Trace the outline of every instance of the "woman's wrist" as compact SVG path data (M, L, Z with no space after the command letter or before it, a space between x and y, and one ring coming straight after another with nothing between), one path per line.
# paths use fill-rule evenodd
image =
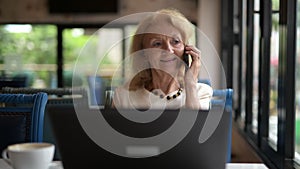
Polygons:
M197 85L197 81L195 80L186 80L185 83L186 89L191 88L195 88L196 90Z
M186 99L185 104L186 108L195 109L199 109L200 107L199 99L198 96L197 87L197 83L193 81L192 81L185 83Z

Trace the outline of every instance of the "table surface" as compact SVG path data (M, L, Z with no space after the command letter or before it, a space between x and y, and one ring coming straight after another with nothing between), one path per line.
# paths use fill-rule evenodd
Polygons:
M268 169L264 164L260 163L229 163L226 165L226 169ZM54 161L53 163L52 161L51 167L48 168L50 169L63 169L62 164L60 161ZM0 169L13 169L2 159L0 159Z

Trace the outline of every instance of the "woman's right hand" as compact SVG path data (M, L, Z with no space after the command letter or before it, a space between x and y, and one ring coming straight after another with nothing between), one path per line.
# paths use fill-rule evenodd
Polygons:
M187 45L185 48L185 53L191 55L192 60L191 65L187 71L186 72L185 79L185 83L187 83L193 81L197 83L198 81L198 77L201 66L201 51L194 46L190 45Z

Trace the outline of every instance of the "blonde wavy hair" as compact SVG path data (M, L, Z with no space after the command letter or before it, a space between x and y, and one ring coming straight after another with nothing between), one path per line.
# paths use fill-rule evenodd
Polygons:
M150 69L148 65L142 64L140 63L145 63L145 57L141 54L133 54L144 49L143 45L143 41L145 34L150 33L155 33L159 34L159 32L149 32L149 28L150 28L161 23L167 23L171 25L180 32L184 44L188 44L189 40L194 34L194 27L192 23L181 13L175 9L163 9L158 11L157 11L152 14L140 22L136 31L133 37L130 49L130 56L132 56L132 67L134 76L131 80L129 84L129 90L136 90L142 88L148 88L152 81L151 67ZM180 69L177 77L181 86L183 86L184 64L180 68Z

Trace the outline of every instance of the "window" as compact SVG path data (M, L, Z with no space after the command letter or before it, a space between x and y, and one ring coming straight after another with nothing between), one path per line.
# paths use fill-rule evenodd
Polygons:
M136 24L109 24L102 27L98 25L59 25L59 32L62 37L61 50L61 57L59 57L62 63L60 70L64 70L57 73L63 83L58 83L58 85L65 87L80 86L88 88L91 102L92 105L103 105L105 98L105 90L109 90L119 85L123 82L126 70L124 68L124 58L128 55L129 44L131 41L131 36L134 32L136 28Z
M6 24L0 26L0 44L7 44L1 47L0 52L0 72L1 78L7 78L11 79L15 77L24 76L28 77L28 84L24 87L43 88L71 87L73 82L75 86L86 85L88 76L93 74L105 78L110 79L118 67L129 48L130 36L136 30L136 25L132 24L117 25L116 27L112 27L99 29L99 27L94 25L64 25L32 24ZM76 63L84 64L88 62L93 64L97 67L97 71L92 72L89 66L82 68L82 74L78 75L74 75L74 80L72 82L73 74L73 70ZM58 79L58 70L62 70L62 78ZM85 46L89 42L89 48L93 48L85 51ZM63 81L63 86L58 85L59 81ZM84 58L79 61L81 54ZM61 67L58 63L64 63ZM57 37L61 34L61 39ZM114 49L110 49L112 45ZM120 75L125 75L120 72Z
M28 87L39 88L50 87L55 80L56 64L56 53L57 41L56 37L57 33L56 26L52 25L21 24L8 24L4 25L0 25L0 44L6 44L1 46L0 53L0 65L1 77L5 78L9 78L26 77L26 86Z
M86 81L88 76L94 76L94 75L110 79L121 62L123 56L122 45L123 34L122 29L118 28L104 28L100 29L94 28L68 28L63 30L63 42L64 72L64 86L72 86L72 76L73 78L73 86L81 85ZM77 69L82 69L79 70L80 74L73 75L73 70L75 67L75 63ZM113 44L117 42L120 43Z
M125 75L123 68L120 64L122 64L123 60L127 54L131 37L130 37L134 32L137 26L133 25L124 25L120 26L112 27L92 28L82 27L63 28L63 39L64 77L68 77L69 81L64 83L64 86L71 86L72 75L75 79L77 76L80 85L86 82L88 76L98 76L106 80L106 85L110 84L111 79L113 76L117 76L121 78ZM77 75L72 74L73 70L76 66ZM73 79L73 85L77 81Z
M245 8L248 10L245 24L247 28L246 33L247 36L239 35L247 39L246 60L240 60L239 64L247 68L233 71L240 71L241 76L246 75L246 82L242 80L239 85L242 86L246 85L246 98L243 100L243 95L239 98L243 103L239 104L239 109L243 109L246 104L244 125L239 125L239 127L245 134L246 139L252 144L270 168L291 168L299 165L290 159L300 162L300 85L300 23L300 10L294 7L299 6L300 0L292 0L288 1L280 0L271 0L267 1L261 0L250 0L241 2L244 4L239 6L241 12ZM241 120L236 119L236 123L241 124ZM239 47L244 47L240 41Z

